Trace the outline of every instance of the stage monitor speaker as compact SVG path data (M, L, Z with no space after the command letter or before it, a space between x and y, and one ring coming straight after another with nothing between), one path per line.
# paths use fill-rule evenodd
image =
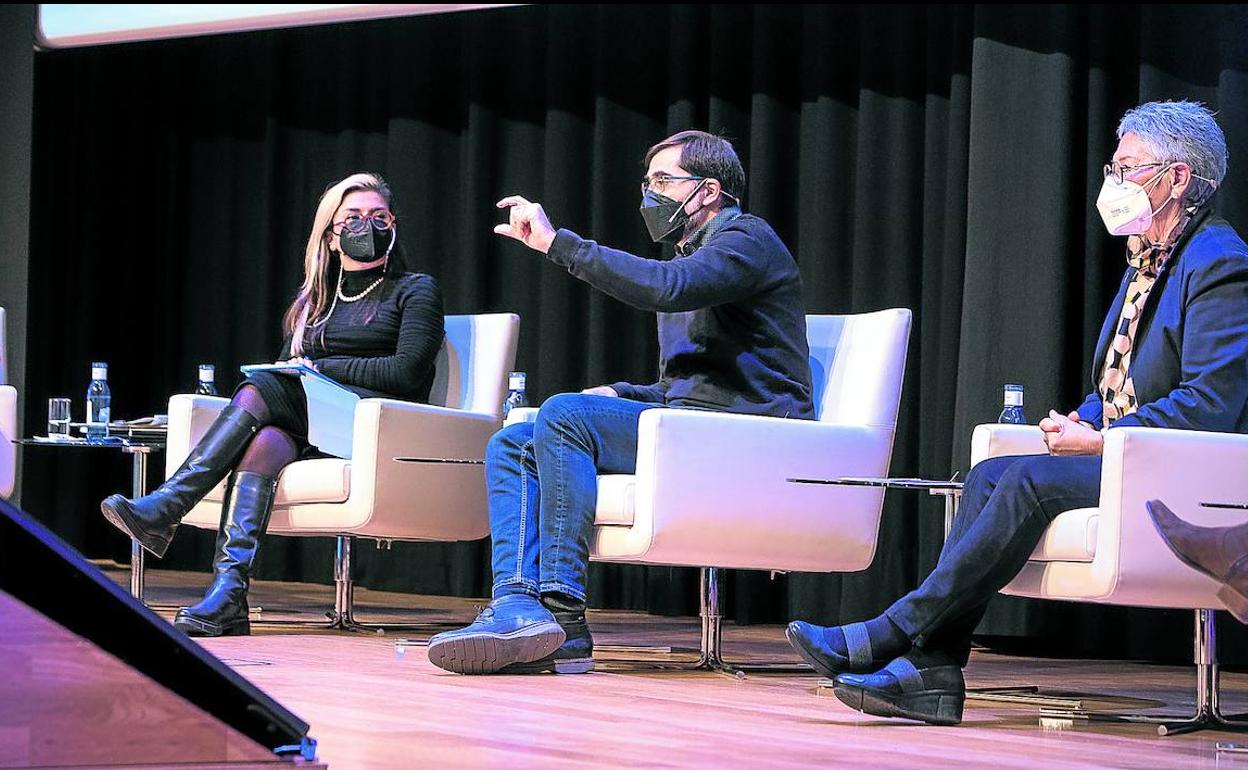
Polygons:
M174 764L180 767L255 767L315 763L315 745L304 722L138 602L61 539L23 512L0 500L0 766Z

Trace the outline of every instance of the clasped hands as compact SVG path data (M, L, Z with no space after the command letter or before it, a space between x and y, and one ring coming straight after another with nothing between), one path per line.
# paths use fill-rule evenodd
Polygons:
M1048 416L1039 422L1039 426L1043 433L1043 439L1050 455L1059 456L1101 455L1103 446L1103 437L1101 433L1081 421L1077 412L1072 412L1068 415L1063 415L1051 409Z

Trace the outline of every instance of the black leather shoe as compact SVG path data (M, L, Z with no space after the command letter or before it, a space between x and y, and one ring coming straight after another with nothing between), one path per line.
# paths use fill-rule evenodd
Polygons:
M111 495L101 503L101 512L115 527L136 540L148 551L159 557L165 554L178 525L187 512L217 485L233 468L260 426L259 421L240 407L229 404L218 416L178 469L152 493L132 500L120 495Z
M551 654L532 663L515 663L504 667L497 673L508 674L548 673L563 674L575 674L592 672L594 668L593 651L593 638L585 617L585 605L568 609L562 609L549 605L543 598L543 603L550 610L565 633L566 638L562 645Z
M515 663L529 663L543 659L558 649L567 636L553 615L537 598L526 594L513 594L494 599L468 627L438 634L431 638L427 650L429 660L439 668L461 674L489 674Z
M955 725L961 723L965 698L965 684L961 667L945 654L914 652L892 661L882 669L872 674L841 674L834 679L834 693L841 702L858 711L877 716L909 718L936 725Z
M249 578L255 562L260 540L267 527L276 491L276 480L254 473L241 471L234 474L228 487L216 544L216 555L214 559L214 580L203 599L192 607L180 609L175 617L174 626L191 636L247 635L250 631L247 598Z
M831 679L842 673L867 673L875 671L885 664L888 659L879 659L873 653L866 628L862 623L854 623L839 627L847 648L848 655L843 655L827 641L828 632L838 627L824 627L801 621L793 621L786 627L786 637L796 652L820 674Z

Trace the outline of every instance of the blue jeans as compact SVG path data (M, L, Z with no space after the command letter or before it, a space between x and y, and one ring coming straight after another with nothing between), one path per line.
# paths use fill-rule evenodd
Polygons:
M635 470L639 414L662 405L621 398L580 394L562 394L551 397L541 406L535 422L505 426L491 438L486 451L486 470L492 539L493 598L520 593L532 595L557 592L585 602L590 539L595 518L598 474L632 474Z
M959 509L936 566L920 586L887 609L885 613L919 648L946 653L965 666L969 655L973 631L985 613L989 600L1021 571L1050 522L1063 511L1098 506L1100 489L1101 457L1028 455L993 458L976 465L967 477Z

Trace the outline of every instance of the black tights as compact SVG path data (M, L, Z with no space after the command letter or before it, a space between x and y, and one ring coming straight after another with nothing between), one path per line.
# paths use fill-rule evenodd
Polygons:
M233 396L232 403L250 414L263 425L245 450L236 470L252 472L268 478L276 478L283 468L298 459L300 447L295 438L282 429L270 424L272 417L260 391L252 385L245 385Z

